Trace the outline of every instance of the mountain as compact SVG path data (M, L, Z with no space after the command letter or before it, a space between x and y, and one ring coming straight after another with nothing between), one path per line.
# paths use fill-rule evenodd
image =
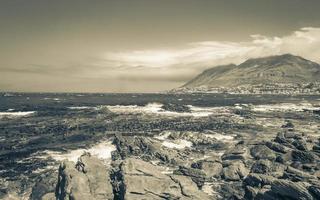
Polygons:
M184 85L180 88L195 88L199 87L216 88L224 87L229 88L244 86L248 86L268 84L302 84L314 82L320 82L320 64L310 61L299 56L295 56L290 54L285 54L283 55L271 56L267 57L251 59L248 60L239 65L230 64L230 65L217 66L206 70Z

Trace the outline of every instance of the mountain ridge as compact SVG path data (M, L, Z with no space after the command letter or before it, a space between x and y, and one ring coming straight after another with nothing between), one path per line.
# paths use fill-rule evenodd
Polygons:
M283 54L257 58L248 59L238 65L234 64L220 65L207 69L180 87L172 90L171 92L193 93L194 92L227 93L243 93L247 94L252 93L264 94L262 93L275 94L320 94L320 64L306 59L300 56L289 54Z
M296 84L300 83L315 82L320 81L320 66L319 64L306 59L302 57L289 54L285 54L281 55L271 56L266 57L249 59L238 65L232 64L217 66L206 70L182 86L183 87L198 87L202 86L215 87L234 87L244 85L248 85L270 83Z

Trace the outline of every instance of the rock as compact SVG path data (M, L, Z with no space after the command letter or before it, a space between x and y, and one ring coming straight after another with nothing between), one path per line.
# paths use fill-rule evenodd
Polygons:
M183 162L179 155L177 150L173 149L165 149L161 148L161 143L146 137L137 136L124 136L118 135L113 139L113 144L115 144L117 151L112 152L112 156L113 160L120 159L125 159L131 156L141 157L140 158L146 161L155 160L160 160L161 162L175 164L179 164L183 163Z
M292 159L293 161L297 161L303 163L311 163L315 161L317 157L314 153L310 152L303 151L297 150L293 150L292 153Z
M203 185L206 180L206 174L201 170L187 167L181 166L179 166L179 169L174 171L174 174L183 175L190 177L197 185L199 188L203 186Z
M270 165L274 164L270 162L272 161L266 160L257 160L259 161L255 162L251 168L251 173L258 173L265 174L270 171L270 170L272 166Z
M259 190L256 188L250 186L246 186L245 189L245 199L251 200L255 199L256 195L257 195Z
M271 149L277 152L283 153L287 153L288 151L287 147L284 146L280 144L273 142L268 141L267 143L266 141L266 146Z
M318 185L313 185L308 188L308 189L311 194L317 199L320 199L320 186Z
M278 195L272 191L270 186L268 185L265 186L259 190L255 198L255 200L278 200L280 199Z
M181 192L185 197L189 197L191 199L200 199L198 200L204 199L208 199L209 197L204 193L200 190L199 190L197 185L193 182L191 178L189 177L178 175L170 175L171 179L177 183L178 183L181 188Z
M56 200L56 198L55 193L49 193L45 194L45 195L41 197L41 200Z
M43 174L41 178L36 183L32 190L30 197L31 200L45 199L49 199L49 196L53 196L48 194L54 194L55 192L57 181L58 174L53 172L45 174L44 174Z
M249 170L245 167L244 163L240 161L237 161L230 164L230 165L224 168L223 169L223 176L225 180L232 181L237 181L245 177L249 172Z
M278 180L273 181L271 185L271 191L277 194L278 194L279 197L292 199L301 200L312 200L313 198L311 194L308 191L305 186L302 182L294 182L287 180L282 180L278 179Z
M227 183L222 185L219 193L220 193L224 200L225 199L243 199L245 192L243 186L241 182L229 182Z
M269 148L264 145L257 145L253 147L250 150L251 155L255 158L258 159L267 159L273 161L276 159L276 154Z
M286 167L283 165L279 163L272 162L268 160L264 160L262 159L257 161L252 165L250 173L258 173L267 175L271 175L275 177L280 177L282 176L284 171Z
M288 166L284 174L284 178L289 179L296 182L297 181L306 181L310 179L314 179L315 178L314 176L302 171L289 166Z
M161 107L164 110L168 111L177 112L182 112L180 113L187 112L191 112L190 108L188 106L180 104L166 103Z
M110 181L108 172L102 162L98 159L89 155L82 155L77 164L69 161L65 161L60 165L56 195L58 200L69 199L77 200L96 199L113 199L113 190Z
M206 178L209 179L213 177L215 178L219 178L221 175L223 168L222 164L219 162L207 160L201 160L194 163L191 165L193 168L197 168L202 170L206 175Z
M290 121L287 121L286 124L285 124L280 127L285 128L290 128L290 129L294 128L294 124Z
M292 143L292 145L296 147L298 150L307 151L308 150L306 141L302 140L294 140Z
M274 180L276 180L276 178L267 175L261 174L249 173L244 180L245 184L254 187L263 187L265 185L271 185Z
M164 169L158 166L155 166L147 162L138 159L130 158L122 163L120 167L123 179L123 183L125 186L125 190L124 199L136 200L141 199L183 199L208 199L208 197L205 193L198 189L195 183L189 177L178 175L172 175L170 176L162 173Z

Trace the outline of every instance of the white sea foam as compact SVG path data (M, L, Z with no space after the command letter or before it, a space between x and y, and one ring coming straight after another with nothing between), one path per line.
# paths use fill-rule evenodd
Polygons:
M78 158L86 152L87 152L96 157L104 161L109 161L111 157L111 152L117 149L116 148L111 142L112 141L103 141L103 142L95 144L95 145L87 149L80 149L72 150L66 153L62 153L57 151L44 151L45 155L43 156L44 155L40 156L45 158L50 157L57 161L67 160L75 162L77 162Z
M112 106L108 106L108 107L112 112L125 114L134 113L152 114L168 116L186 117L190 116L197 117L206 117L215 113L219 112L224 113L229 112L227 108L219 107L198 107L190 105L187 106L190 108L191 112L179 112L167 111L163 109L162 108L163 104L157 103L150 103L145 106L140 106L134 105L124 106L120 105Z
M68 107L69 109L74 110L81 110L92 109L96 109L96 107L82 106L75 106L73 107Z
M2 116L6 116L10 117L11 116L15 117L16 115L16 117L27 116L35 113L35 111L25 111L21 112L23 111L20 111L16 112L0 112L0 117Z
M168 148L184 149L185 148L193 146L191 145L193 144L189 141L181 139L177 139L179 140L169 141L167 140L162 142L162 145Z
M259 105L256 105L252 107L253 112L254 111L261 112L281 112L290 111L301 112L305 110L317 110L318 108L309 103L300 103L296 104L290 103L282 103L280 104Z
M218 140L232 140L234 139L234 135L225 135L217 133L213 133L215 134L203 134L207 137L210 138L214 138Z
M162 132L158 135L153 137L160 140L164 140L168 138L170 136L171 132L169 131L164 131L166 132Z

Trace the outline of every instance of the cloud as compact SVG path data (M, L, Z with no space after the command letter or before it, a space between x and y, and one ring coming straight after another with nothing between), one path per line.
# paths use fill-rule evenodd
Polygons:
M250 36L251 40L243 42L215 41L208 41L194 42L186 44L184 48L152 49L117 52L106 52L101 54L99 58L95 59L94 62L88 63L89 68L85 71L85 75L93 77L108 76L109 78L130 80L135 81L143 80L152 82L152 80L163 81L170 81L183 82L195 76L203 70L217 65L233 63L238 64L250 58L254 58L287 53L298 55L320 63L320 28L306 27L285 36L279 37L272 37L256 34Z
M68 80L65 85L79 84L84 83L89 86L88 91L98 88L102 91L106 88L111 91L157 91L180 86L200 73L205 69L219 65L233 63L238 64L250 58L264 57L272 55L289 53L301 56L307 59L320 63L320 28L306 27L284 36L276 36L272 37L259 34L250 35L250 41L229 42L231 41L208 41L192 42L184 45L184 47L174 47L163 49L150 49L114 52L104 52L97 56L86 59L60 65L61 64L30 65L26 68L4 68L0 71L7 74L7 77L11 77L10 73L23 75L27 74L34 80L40 80L37 82L42 82L43 76L46 79L50 78L51 82L55 83L58 76L62 78L58 81ZM10 82L9 78L6 82Z

